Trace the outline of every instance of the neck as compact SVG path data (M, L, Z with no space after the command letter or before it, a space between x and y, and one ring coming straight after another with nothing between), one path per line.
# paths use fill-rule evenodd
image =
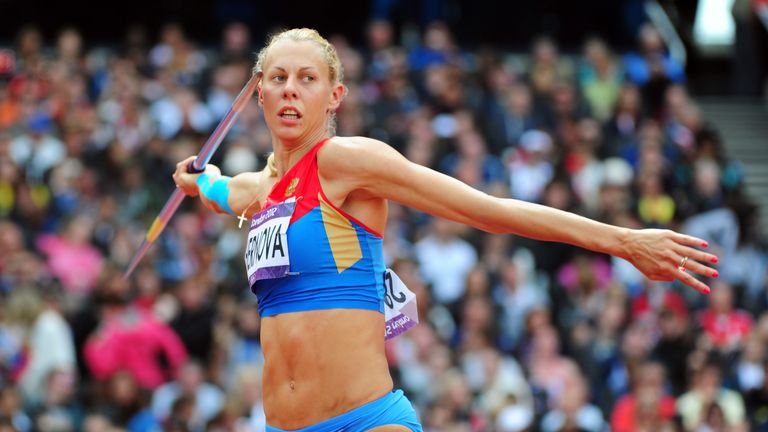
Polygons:
M287 140L279 138L273 134L272 139L274 153L277 170L278 178L280 178L317 144L322 140L328 137L327 131L323 130L305 137L301 137L295 140Z

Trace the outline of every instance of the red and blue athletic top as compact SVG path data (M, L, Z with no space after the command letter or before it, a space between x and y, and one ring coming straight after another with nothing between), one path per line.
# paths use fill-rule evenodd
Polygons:
M384 280L383 239L380 235L332 204L323 192L318 176L317 153L328 139L317 144L274 185L260 214L272 207L295 197L296 205L287 230L288 253L290 258L290 269L286 276L277 278L256 280L251 286L251 290L257 295L260 316L270 316L282 313L324 309L345 308L375 310L383 313Z

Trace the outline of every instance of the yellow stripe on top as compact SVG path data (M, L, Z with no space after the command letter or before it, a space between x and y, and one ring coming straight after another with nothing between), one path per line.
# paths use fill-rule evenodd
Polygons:
M362 258L362 252L356 230L350 221L330 204L323 199L322 195L318 192L318 199L320 203L321 214L326 233L332 253L338 272L340 273L349 268Z

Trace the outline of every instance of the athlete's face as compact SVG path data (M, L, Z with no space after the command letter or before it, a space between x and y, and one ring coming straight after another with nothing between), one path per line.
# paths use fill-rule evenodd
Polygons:
M339 107L344 87L340 84L333 85L330 80L329 65L325 60L320 46L310 41L281 40L275 43L268 51L263 68L263 75L259 89L259 100L263 107L266 122L274 135L283 140L300 141L304 138L312 139L326 134L328 116Z

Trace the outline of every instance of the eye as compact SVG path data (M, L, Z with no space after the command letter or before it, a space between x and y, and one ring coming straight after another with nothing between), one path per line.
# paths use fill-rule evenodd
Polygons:
M285 81L285 76L283 75L276 75L271 78L272 81L281 82Z
M302 80L305 82L311 82L315 80L315 77L310 75L306 75L302 77Z

